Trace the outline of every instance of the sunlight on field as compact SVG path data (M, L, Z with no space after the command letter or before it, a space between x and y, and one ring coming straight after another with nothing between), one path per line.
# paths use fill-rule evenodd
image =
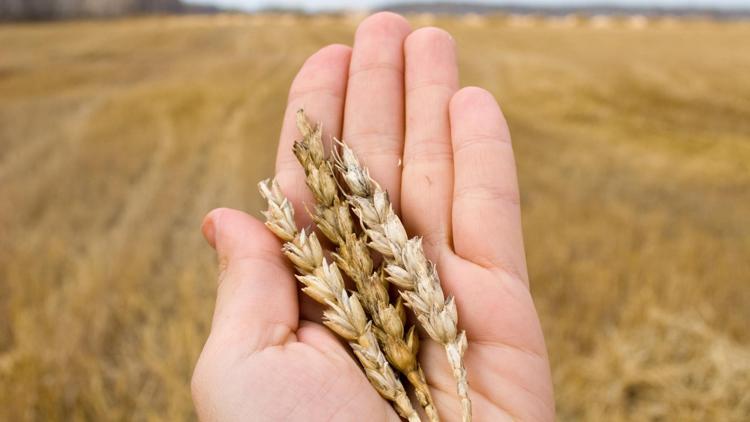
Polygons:
M211 319L216 264L198 229L203 214L217 206L237 207L256 214L261 205L254 183L272 174L274 150L289 83L305 57L329 42L350 42L357 18L311 18L232 15L0 26L0 420L184 420L193 418L188 382ZM414 25L437 24L453 32L459 44L463 83L488 87L499 99L511 125L523 192L524 224L532 287L544 326L553 367L559 417L563 420L741 420L750 414L750 84L750 23L666 22L629 19L602 21L495 17L438 18L415 16Z

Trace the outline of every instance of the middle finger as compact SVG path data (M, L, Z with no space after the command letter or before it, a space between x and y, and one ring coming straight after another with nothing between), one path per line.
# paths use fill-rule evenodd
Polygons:
M403 46L404 40L411 31L409 23L402 17L393 13L381 12L367 18L359 26L356 32L351 61L344 115L343 138L358 155L364 165L370 170L370 174L388 191L397 211L400 192L400 163L403 145L404 131L404 61Z

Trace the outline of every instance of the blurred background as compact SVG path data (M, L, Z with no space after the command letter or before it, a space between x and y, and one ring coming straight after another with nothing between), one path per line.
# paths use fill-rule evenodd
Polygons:
M272 175L275 147L289 83L306 57L328 43L348 43L367 10L341 11L347 2L122 0L0 0L0 169L0 420L193 420L189 377L208 331L215 291L215 257L198 232L203 214L217 206L235 207L257 215L262 206L255 182ZM486 87L498 97L511 126L520 175L526 245L533 291L547 338L560 420L706 420L737 421L750 419L750 53L750 5L745 1L598 1L596 7L553 0L520 0L509 3L361 3L370 10L389 9L406 13L413 26L438 25L452 32L459 46L462 83Z

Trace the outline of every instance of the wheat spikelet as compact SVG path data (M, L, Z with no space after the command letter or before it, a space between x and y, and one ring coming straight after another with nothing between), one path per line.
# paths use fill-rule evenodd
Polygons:
M471 421L471 408L466 370L463 361L463 356L467 347L467 339L464 331L459 332L457 326L457 309L453 298L445 299L435 265L427 260L423 250L421 238L417 237L409 239L400 219L393 209L387 193L371 178L366 168L362 167L352 150L344 142L338 142L339 152L334 149L336 168L348 189L348 201L363 225L371 248L382 254L386 262L385 270L389 281L400 289L400 293L430 337L444 346L450 364L457 384L457 393L461 401L463 418L465 422Z
M268 210L263 212L266 219L266 226L281 239L285 241L282 250L295 266L298 273L297 278L304 286L302 291L315 300L327 306L324 312L324 324L347 341L363 367L369 381L382 396L391 402L398 413L411 422L421 421L410 401L403 385L388 363L380 348L370 320L365 313L357 293L348 294L345 288L343 278L335 263L327 263L320 243L314 232L308 233L304 230L298 230L294 218L293 207L283 195L277 183L267 180L259 183L260 193L268 204Z
M320 124L313 129L301 109L297 113L297 126L302 136L302 140L295 142L293 150L298 160L305 170L306 182L316 201L312 215L314 221L323 234L338 247L334 256L338 265L354 282L363 306L373 322L373 330L389 362L407 377L413 386L418 400L423 407L430 421L437 422L439 417L423 372L417 358L419 343L414 326L406 331L404 325L406 317L401 298L395 304L391 304L383 268L373 272L373 263L366 241L366 235L357 235L354 230L349 205L340 195L336 182L333 163L325 159Z

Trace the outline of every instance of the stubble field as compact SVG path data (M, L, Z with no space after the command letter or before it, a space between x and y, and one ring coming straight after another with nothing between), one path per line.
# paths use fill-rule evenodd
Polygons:
M230 206L257 214L261 204L254 184L272 173L275 146L289 83L306 57L329 42L350 43L357 17L211 16L0 26L0 420L192 420L189 378L208 329L214 298L215 259L198 231L202 216L213 207ZM554 374L560 420L745 420L750 414L750 54L750 23L693 21L491 19L414 16L414 26L435 24L450 30L458 41L463 83L485 86L499 98L510 124L520 173L525 236L532 286L545 331Z

